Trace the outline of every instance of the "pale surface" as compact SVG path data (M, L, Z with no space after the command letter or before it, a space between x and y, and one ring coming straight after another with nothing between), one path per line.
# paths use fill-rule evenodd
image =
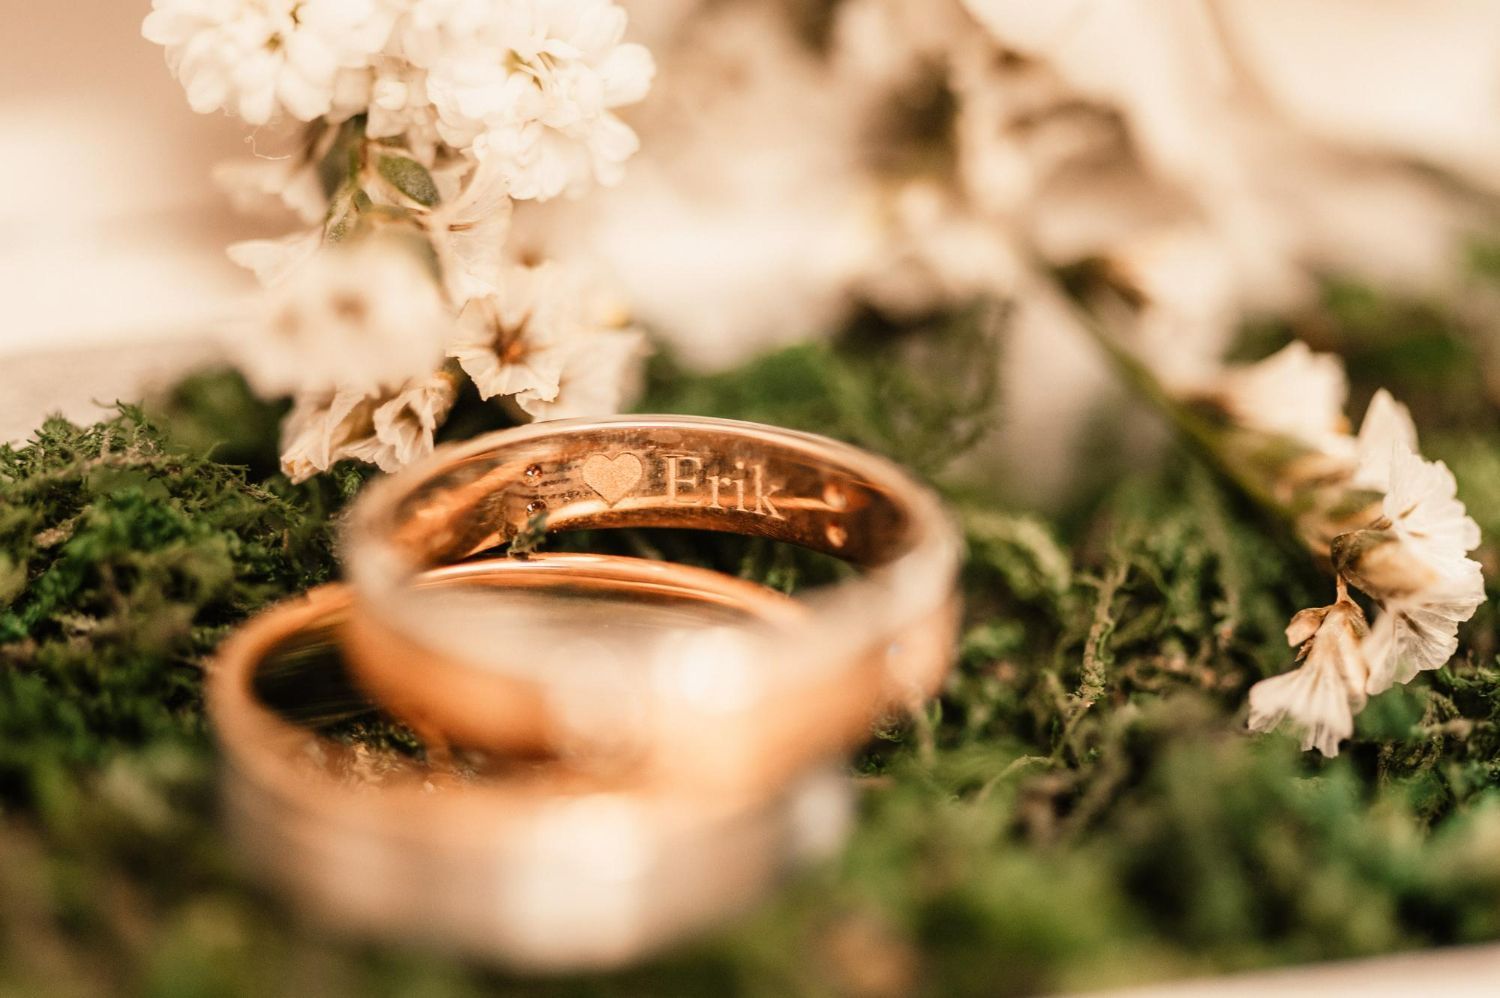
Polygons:
M0 299L5 309L0 329L0 442L22 439L45 413L57 411L86 422L104 415L99 403L138 398L146 385L204 357L211 349L212 332L252 282L223 255L226 242L259 232L236 216L209 178L211 164L248 151L240 125L223 116L200 116L190 112L157 47L141 39L138 26L149 5L145 1L87 0L62 5L0 0L0 22L5 25L6 58L0 62Z
M152 343L107 343L61 351L13 353L0 343L0 444L23 441L46 415L59 413L79 423L92 423L107 416L114 401L138 401L149 388L213 356L212 346L207 342L162 340Z
M223 255L224 243L249 233L208 178L211 164L247 151L241 128L227 117L193 115L165 66L161 50L140 38L140 21L150 6L142 0L83 0L60 4L0 0L6 55L0 63L0 289L6 317L0 328L0 396L13 393L15 369L3 359L13 352L117 341L121 337L199 336L250 283Z

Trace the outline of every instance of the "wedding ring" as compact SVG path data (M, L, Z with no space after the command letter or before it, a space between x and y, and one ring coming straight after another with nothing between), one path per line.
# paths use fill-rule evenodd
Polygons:
M513 751L564 751L577 757L622 760L654 776L713 785L773 784L808 760L859 745L882 714L915 707L939 689L951 663L957 619L956 575L961 544L937 498L893 463L827 438L749 423L683 416L624 416L532 424L441 449L428 460L371 485L352 511L343 554L357 602L346 635L355 676L395 714L459 744ZM860 572L797 600L797 612L690 632L657 631L650 641L605 640L587 613L510 602L513 592L482 606L424 594L415 582L426 569L457 562L530 533L606 527L675 527L738 533L798 544L852 563Z
M774 793L760 795L703 787L692 793L667 792L626 775L602 779L554 760L541 763L460 753L448 765L366 748L338 736L338 725L374 715L371 703L350 684L335 641L352 605L348 588L330 585L261 615L226 642L209 674L206 699L225 763L224 801L231 828L251 865L309 913L339 930L421 942L539 970L618 965L707 927L752 903L795 862L831 853L849 826L849 782L828 766L805 767ZM420 585L461 589L486 586L546 589L571 573L571 586L600 588L665 585L675 591L660 602L685 614L775 615L780 598L705 572L665 582L652 565L627 559L583 559L572 570L518 561L470 564L423 575Z

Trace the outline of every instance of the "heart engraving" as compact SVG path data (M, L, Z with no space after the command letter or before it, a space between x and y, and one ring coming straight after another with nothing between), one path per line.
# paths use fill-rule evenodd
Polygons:
M612 458L599 454L590 455L584 462L581 469L583 482L601 496L608 505L613 506L632 492L641 480L644 470L641 460L634 454L624 453Z

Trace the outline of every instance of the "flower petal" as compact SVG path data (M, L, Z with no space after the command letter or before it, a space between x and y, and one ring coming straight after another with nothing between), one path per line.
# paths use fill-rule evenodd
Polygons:
M1407 407L1396 401L1389 391L1383 388L1375 393L1368 407L1357 438L1358 465L1352 484L1357 487L1383 492L1390 488L1391 468L1395 454L1399 452L1415 452L1418 445L1416 428Z
M1442 461L1429 462L1411 450L1398 448L1392 455L1389 487L1383 504L1384 512L1401 536L1412 543L1436 565L1455 566L1480 543L1480 531L1475 521L1468 516L1465 505L1456 498L1457 484L1453 474Z
M1364 642L1363 651L1370 670L1365 690L1372 695L1382 692L1394 684L1410 682L1420 671L1440 668L1452 658L1458 647L1457 631L1459 624L1471 618L1485 598L1482 570L1477 562L1467 559L1463 569L1431 590L1406 600L1388 602Z
M1339 742L1351 736L1353 731L1353 715L1346 689L1340 679L1325 668L1309 663L1290 672L1260 681L1251 688L1249 696L1250 708L1249 727L1251 731L1268 732L1285 722L1301 734L1303 751L1316 747L1325 757L1337 756Z

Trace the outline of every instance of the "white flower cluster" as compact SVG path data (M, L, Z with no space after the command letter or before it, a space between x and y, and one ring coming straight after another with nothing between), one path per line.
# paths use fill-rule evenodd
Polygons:
M308 123L293 154L220 168L241 202L275 198L313 229L283 238L230 246L231 258L254 272L266 289L251 321L236 329L230 347L254 386L266 394L298 396L284 431L284 469L298 481L346 457L397 468L429 450L466 374L485 398L499 398L533 419L616 411L627 402L644 342L622 308L574 267L521 265L510 243L513 202L580 195L597 184L615 184L640 143L615 110L645 97L655 71L644 47L623 41L627 13L611 0L154 0L142 33L162 46L195 111L229 110L256 127L281 120Z
M1468 556L1480 543L1480 530L1459 499L1455 478L1443 462L1425 460L1417 450L1417 433L1408 411L1383 389L1373 398L1357 435L1350 435L1342 412L1347 389L1343 369L1335 357L1313 353L1297 342L1259 364L1226 371L1219 378L1218 402L1238 425L1307 447L1321 488L1347 498L1344 504L1359 510L1331 542L1329 554L1338 575L1338 595L1333 605L1299 612L1286 631L1290 645L1300 648L1297 669L1259 682L1251 689L1249 727L1263 732L1284 724L1302 734L1303 746L1336 756L1339 742L1353 735L1353 719L1369 697L1447 663L1457 649L1457 630L1486 598L1481 565ZM1346 582L1366 593L1379 609L1372 625L1347 591Z
M146 38L165 47L168 61L197 112L227 110L258 126L284 116L302 122L367 115L366 132L371 138L403 138L429 165L438 141L496 164L507 177L511 198L542 199L619 181L623 164L639 147L635 134L612 112L645 97L655 70L650 55L641 45L622 43L627 14L610 0L155 0L142 28Z
M165 47L168 63L183 85L192 108L202 114L225 109L258 127L282 115L309 122L330 113L342 71L362 67L385 45L394 24L393 13L379 0L153 0L153 9L143 24L144 37Z

